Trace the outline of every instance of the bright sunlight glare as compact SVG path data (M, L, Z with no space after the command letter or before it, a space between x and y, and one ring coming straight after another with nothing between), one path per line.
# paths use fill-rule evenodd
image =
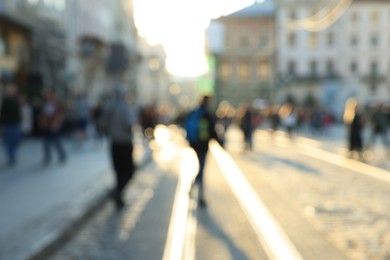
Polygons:
M209 24L211 19L228 14L252 4L255 0L167 0L163 1L159 0L134 0L134 13L135 23L139 32L142 37L146 38L151 45L161 44L165 49L167 56L166 65L169 72L175 75L193 77L199 76L207 72L208 67L205 55L205 30Z

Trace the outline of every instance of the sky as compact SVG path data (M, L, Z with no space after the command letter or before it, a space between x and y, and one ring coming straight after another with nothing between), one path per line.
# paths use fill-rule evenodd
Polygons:
M142 37L146 38L151 45L161 44L164 48L167 55L166 66L169 72L178 76L194 77L199 76L207 72L207 64L204 47L205 30L208 26L211 19L237 11L253 3L255 0L134 0L134 15L135 23L139 32Z

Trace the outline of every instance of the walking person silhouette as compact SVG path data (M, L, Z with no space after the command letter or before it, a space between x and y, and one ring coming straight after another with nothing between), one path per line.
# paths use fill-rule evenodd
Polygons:
M136 114L126 99L128 95L126 87L122 84L118 84L114 90L114 98L107 105L103 111L103 113L99 123L104 134L108 137L110 144L110 151L111 159L115 174L116 184L113 194L113 198L118 209L122 208L126 205L123 199L123 195L125 187L132 178L135 171L135 166L133 156L133 128L137 121Z
M214 116L209 110L210 96L203 96L199 106L189 113L186 119L185 126L186 133L186 137L191 147L196 153L198 159L199 165L199 169L194 181L191 187L190 196L195 186L198 186L199 191L198 196L198 202L200 207L205 207L206 205L205 195L204 188L204 171L206 160L207 155L209 148L209 140L214 139L221 143L217 135L215 128L216 121Z

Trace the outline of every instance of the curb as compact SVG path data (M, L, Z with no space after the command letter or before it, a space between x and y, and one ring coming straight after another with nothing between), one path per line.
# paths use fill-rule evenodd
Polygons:
M82 211L71 221L63 229L48 235L48 237L44 239L34 252L33 251L27 259L36 260L49 259L53 254L75 235L76 232L97 212L103 206L105 202L109 200L111 192L110 189L106 189L99 194L95 196L96 198L91 201L87 203L86 209ZM143 158L143 159L139 165L137 165L136 172L141 170L150 163L152 159L152 155L150 150L146 148L146 153Z

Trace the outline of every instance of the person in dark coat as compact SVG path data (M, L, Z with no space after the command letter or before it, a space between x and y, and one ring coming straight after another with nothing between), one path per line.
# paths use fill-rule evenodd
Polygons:
M255 127L253 121L254 113L250 105L246 104L245 104L243 110L244 108L244 111L240 124L241 129L244 135L245 147L245 149L251 151L253 147L253 132Z
M43 152L44 156L43 160L44 166L50 163L52 155L51 151L53 147L56 149L60 163L65 163L66 159L66 153L61 140L61 132L64 121L65 115L64 107L53 90L47 90L44 96L44 101L40 109L39 114L39 125L42 132L43 138Z
M17 86L11 84L6 87L4 99L1 103L0 116L0 134L3 140L4 147L7 157L9 166L15 166L17 159L17 148L20 142L22 137L21 124L21 108L17 92Z
M364 124L362 109L361 107L357 106L355 110L355 114L350 125L349 132L349 149L350 153L357 152L360 158L362 157L363 143L362 133Z

